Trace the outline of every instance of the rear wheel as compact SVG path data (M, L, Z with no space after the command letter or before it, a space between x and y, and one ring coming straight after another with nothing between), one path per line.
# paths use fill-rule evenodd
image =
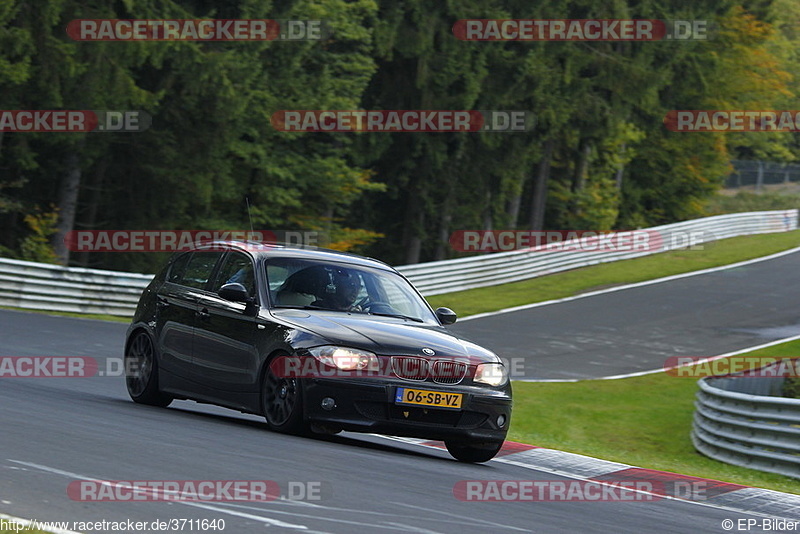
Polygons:
M147 333L140 331L135 336L129 345L125 355L125 362L126 384L129 395L134 402L155 406L166 407L173 401L173 397L161 392L158 385L158 366L155 348L151 339Z
M268 364L263 380L262 391L262 411L271 429L280 432L294 434L304 433L309 429L304 420L302 392L302 381L297 378L285 378L276 375L271 365Z
M497 442L476 442L478 443L447 440L445 442L448 451L453 457L462 462L473 463L480 463L488 461L495 457L503 445L503 441Z

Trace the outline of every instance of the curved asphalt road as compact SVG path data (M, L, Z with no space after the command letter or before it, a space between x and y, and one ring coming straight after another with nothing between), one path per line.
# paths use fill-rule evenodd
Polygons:
M669 356L713 356L800 334L800 251L776 258L713 272L485 317L458 323L450 329L517 363L516 379L578 379L603 377L662 368Z
M497 460L481 465L465 465L452 460L447 453L377 437L351 434L322 439L292 437L269 432L260 418L186 401L175 402L169 409L147 408L128 401L122 377L97 376L83 379L0 378L0 511L19 517L55 521L147 521L186 518L226 519L226 532L246 533L270 531L341 532L561 532L721 532L722 519L750 519L755 517L683 501L579 503L553 502L516 503L462 502L453 497L453 485L460 480L564 480L556 475ZM761 264L494 317L465 322L460 328L505 356L520 356L536 364L535 371L567 367L566 376L587 374L570 366L602 369L599 374L660 366L665 354L709 354L790 334L769 334L771 326L797 331L799 283L790 276L799 264L797 254ZM273 480L285 494L290 483L321 483L321 500L256 503L76 502L66 495L69 482L90 478L105 480ZM89 356L97 359L104 370L106 358L120 358L126 325L0 310L0 356ZM492 337L493 328L502 326L515 336ZM530 352L515 347L535 347Z

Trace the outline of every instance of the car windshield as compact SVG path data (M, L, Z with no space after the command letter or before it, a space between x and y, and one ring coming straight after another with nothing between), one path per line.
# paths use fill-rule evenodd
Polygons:
M275 308L291 308L318 309L396 317L411 321L438 324L430 309L405 279L393 272L345 263L322 262L296 258L273 258L266 262L270 300Z

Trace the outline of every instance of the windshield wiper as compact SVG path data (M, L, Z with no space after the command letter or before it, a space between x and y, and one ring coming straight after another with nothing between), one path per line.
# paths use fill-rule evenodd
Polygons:
M415 317L405 315L401 314L387 313L369 313L371 315L400 318L422 323L424 322L423 319Z
M336 311L348 313L360 313L372 315L399 318L405 319L417 322L424 323L424 320L420 318L404 315L402 314L386 313L363 312L352 310L341 310L311 305L277 305L273 308L288 309L306 309L313 310Z
M306 309L321 310L336 311L329 308L319 306L309 305L276 305L272 308L289 309Z

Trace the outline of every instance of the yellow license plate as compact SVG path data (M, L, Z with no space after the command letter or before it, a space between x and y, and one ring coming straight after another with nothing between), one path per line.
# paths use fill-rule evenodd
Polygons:
M448 393L399 387L401 388L397 388L395 399L396 404L416 405L442 408L457 409L461 409L463 394L457 393Z

